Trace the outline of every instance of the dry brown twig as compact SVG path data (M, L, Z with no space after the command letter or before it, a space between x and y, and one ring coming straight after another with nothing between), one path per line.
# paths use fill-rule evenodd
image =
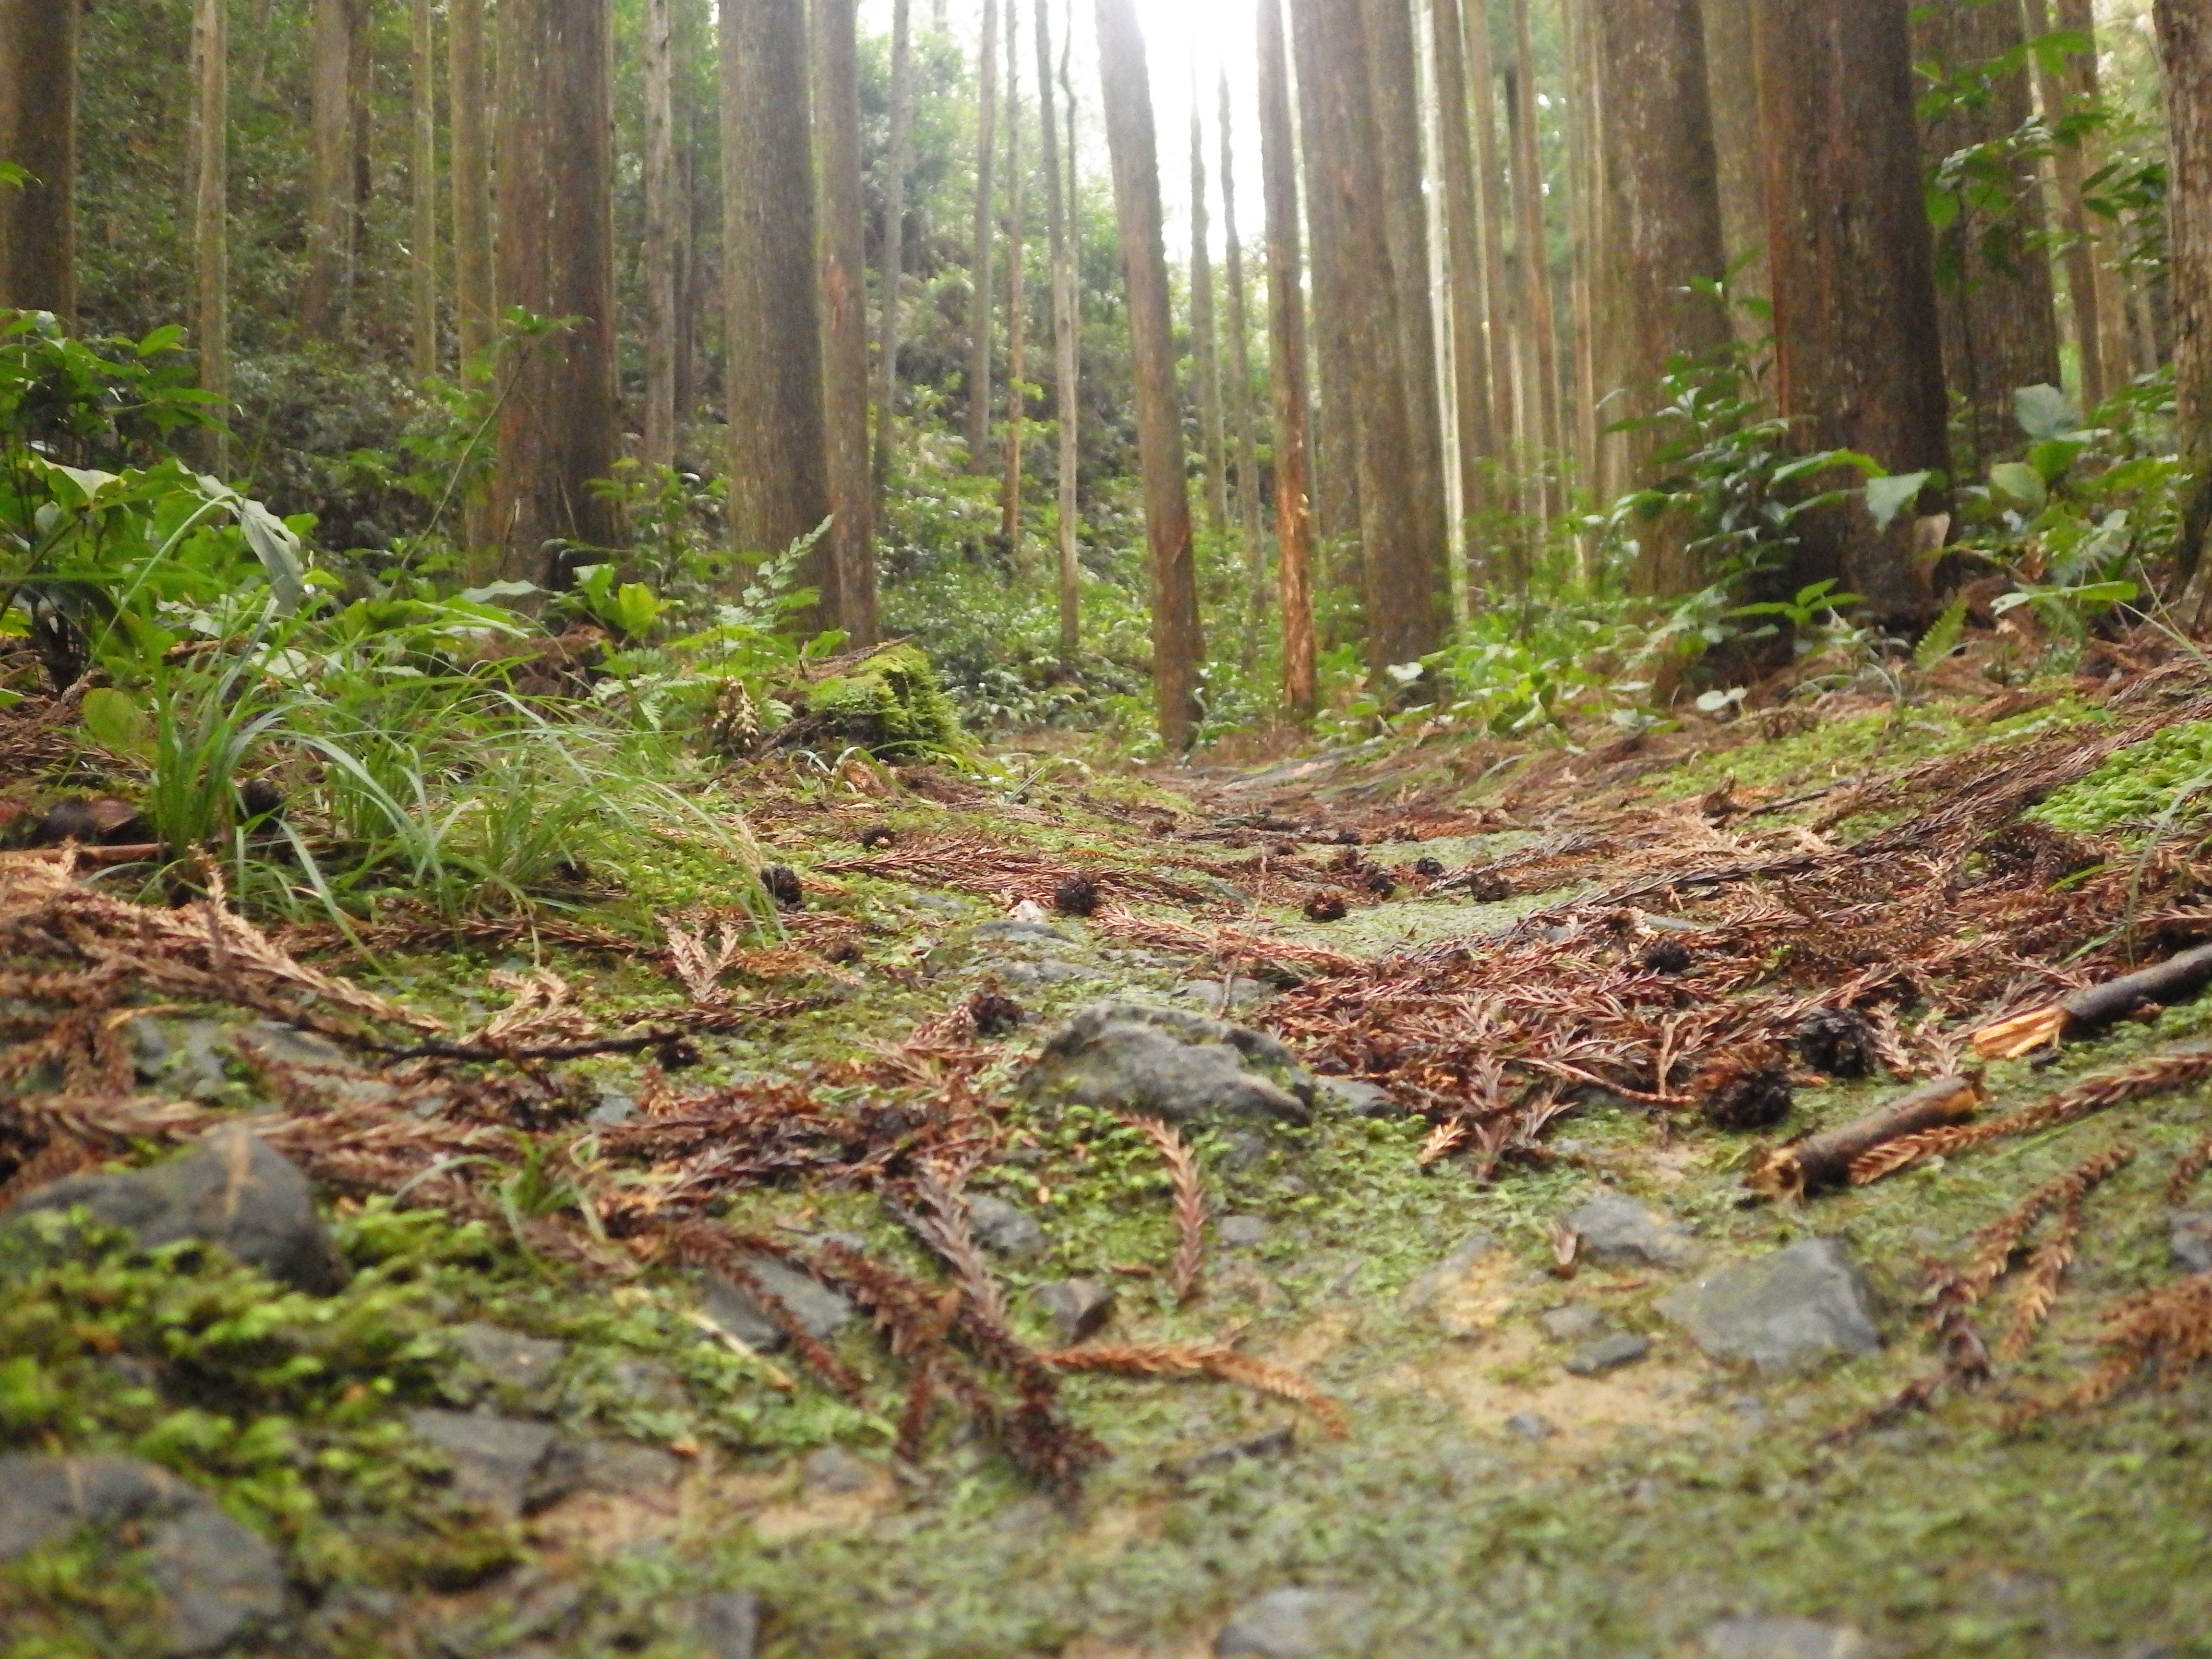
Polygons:
M1146 1376L1209 1376L1308 1407L1333 1438L1346 1436L1349 1425L1340 1407L1324 1392L1293 1373L1254 1360L1227 1346L1217 1345L1125 1344L1050 1350L1037 1356L1044 1364L1055 1369L1090 1370Z

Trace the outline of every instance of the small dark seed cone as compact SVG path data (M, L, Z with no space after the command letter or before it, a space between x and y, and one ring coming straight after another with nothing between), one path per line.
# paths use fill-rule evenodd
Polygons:
M1362 878L1362 884L1369 893L1378 898L1388 899L1393 896L1397 890L1397 884L1395 878L1386 872L1378 869L1367 872Z
M1878 1060L1875 1032L1868 1021L1854 1009L1841 1008L1817 1010L1801 1024L1795 1036L1798 1052L1809 1066L1827 1075L1850 1079L1866 1078L1876 1069Z
M865 849L874 850L888 848L895 844L897 839L896 832L887 825L875 824L861 829L857 837L858 843Z
M1014 999L994 988L975 992L969 1000L969 1008L977 1035L985 1038L998 1038L1019 1027L1027 1018L1026 1011Z
M1060 914L1078 917L1091 917L1098 909L1102 896L1097 883L1088 876L1078 874L1070 877L1060 884L1054 893L1054 906Z
M761 872L763 888L778 905L788 908L804 908L803 889L798 874L787 866L769 866Z
M1348 912L1348 904L1345 895L1334 890L1322 890L1310 896L1304 908L1304 912L1309 920L1317 922L1331 922L1342 920Z
M1470 896L1479 902L1498 902L1511 897L1513 890L1510 883L1504 875L1492 868L1472 872L1468 878L1468 890Z
M1638 957L1640 965L1648 971L1669 975L1683 974L1692 967L1693 959L1691 951L1679 941L1663 939L1649 945Z
M1425 856L1416 861L1414 866L1415 873L1425 878L1433 879L1442 877L1445 872L1445 867L1442 861L1432 857Z
M1717 1068L1698 1081L1699 1111L1714 1127L1726 1131L1744 1132L1771 1128L1786 1119L1794 1103L1786 1071L1778 1067L1745 1068L1730 1066Z

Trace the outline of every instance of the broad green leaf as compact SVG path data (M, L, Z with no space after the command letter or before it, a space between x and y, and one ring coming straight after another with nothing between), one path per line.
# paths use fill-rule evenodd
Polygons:
M236 507L239 524L262 565L281 614L290 615L305 600L307 592L300 554L301 544L284 521L258 501L240 498Z
M1878 531L1886 532L1901 512L1915 501L1933 475L1926 470L1915 472L1871 478L1865 487L1866 503Z
M2074 461L2088 446L2089 440L2086 437L2070 436L2047 439L2035 444L2028 453L2028 463L2048 484L2055 484L2065 475Z
M2042 475L2032 465L2018 462L2007 462L1992 466L1990 475L1992 485L2006 495L2035 511L2040 511L2047 501L2047 489Z
M2177 470L2177 462L2165 457L2142 457L2115 465L2104 473L2097 482L2107 492L2140 489L2166 480Z
M2058 437L2078 429L2078 420L2063 390L2045 383L2015 389L2014 398L2015 417L2023 432L2032 439L2041 441Z
M87 691L80 706L84 726L94 741L115 754L142 757L152 749L152 729L148 717L124 691L101 686Z
M470 604L483 605L509 598L522 598L541 591L536 584L526 580L503 580L462 591L458 597Z

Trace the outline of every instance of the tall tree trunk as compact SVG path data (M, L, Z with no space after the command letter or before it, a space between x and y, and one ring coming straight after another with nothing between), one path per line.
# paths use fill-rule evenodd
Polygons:
M818 530L831 513L823 399L804 0L722 0L720 46L726 353L725 393L730 430L730 518L739 556L775 555ZM841 611L837 569L819 541L800 567L799 580L822 596L808 619L816 627L838 626Z
M1345 234L1334 216L1338 193L1327 187L1323 173L1323 52L1318 0L1289 0L1291 35L1297 69L1297 110L1307 186L1307 216L1311 232L1313 277L1311 301L1318 399L1309 459L1316 476L1316 581L1322 557L1328 561L1327 580L1333 586L1358 587L1360 508L1357 455L1357 362L1352 340L1353 305L1346 273Z
M672 125L676 134L677 191L675 282L676 321L672 376L679 447L684 423L696 418L700 398L698 325L710 283L705 279L701 250L707 239L703 224L704 204L697 177L702 143L702 121L695 78L700 55L703 24L702 0L678 0L673 26L672 60L685 70L676 85Z
M1358 0L1306 0L1320 25L1313 69L1321 80L1322 147L1313 189L1333 198L1316 220L1340 236L1354 374L1352 437L1358 470L1362 584L1368 659L1376 668L1411 662L1438 648L1449 635L1451 621L1448 547L1435 528L1422 492L1436 482L1436 460L1424 470L1408 395L1415 370L1407 364L1407 330L1399 315L1404 288L1395 268L1364 21ZM1433 372L1425 358L1418 372Z
M30 178L21 188L0 187L0 305L52 312L70 326L76 315L75 239L79 0L0 0L0 158L22 167Z
M605 0L501 0L499 39L497 287L504 301L545 318L577 319L564 335L517 342L499 421L499 453L492 510L494 533L506 551L506 570L557 588L618 539L612 511L588 486L609 475L618 450L611 204L613 161L611 20Z
M1001 538L1010 557L1019 558L1024 451L1026 435L1027 323L1025 185L1021 140L1022 121L1019 76L1018 0L1009 0L1006 20L1008 196L1007 241L1008 351L1006 429L1002 436Z
M2022 386L2057 383L2060 375L2056 312L2049 258L2044 249L2042 185L2035 165L2026 162L2000 188L2006 202L1994 210L1981 204L1993 181L1980 174L1958 217L1936 237L1937 289L1946 380L1968 405L1962 471L1978 478L1990 464L2018 453L2023 443L2014 414L2013 392ZM1954 76L1974 72L2022 45L2025 36L2018 4L1940 0L1915 12L1915 55ZM1961 149L1999 142L2020 129L2033 111L2025 68L1995 79L1988 100L1961 106L1927 125L1923 134L1923 167L1936 167Z
M2195 564L2200 584L2212 577L2212 560L2204 556L2212 521L2212 17L2197 0L2157 0L2155 14L2164 66L2172 173L2168 205L2174 324L2177 433L2181 451L2195 477L2185 502L2179 552L2185 569ZM2212 605L2200 604L2191 620L2202 632Z
M1614 240L1607 228L1607 161L1596 135L1609 116L1589 6L1565 0L1561 8L1565 28L1565 122L1568 157L1571 329L1573 343L1571 425L1577 479L1600 502L1615 499L1620 482L1612 435L1599 433L1598 404L1601 392L1620 386L1622 353L1615 337L1619 300ZM1591 572L1591 538L1578 534L1577 546L1586 577Z
M1528 0L1512 0L1516 57L1505 76L1508 119L1511 129L1517 258L1524 297L1524 394L1528 399L1528 429L1537 453L1530 458L1537 471L1531 496L1537 511L1548 519L1556 504L1550 475L1565 447L1556 316L1552 284L1535 111L1536 88Z
M1196 733L1198 671L1203 652L1174 351L1154 121L1146 49L1133 0L1097 0L1097 15L1104 106L1129 313L1147 540L1151 560L1153 675L1162 742L1172 751L1188 750Z
M989 449L993 348L994 208L994 173L996 146L998 0L984 0L978 56L978 131L974 226L970 272L966 431L969 469L975 473L988 473L991 469Z
M1844 447L1872 456L1897 473L1947 465L1947 414L1929 222L1923 204L1906 10L1901 0L1754 0L1754 28L1765 154L1776 344L1775 388L1780 412L1799 422L1800 442L1811 450ZM1887 534L1879 532L1859 501L1801 517L1795 582L1833 577L1890 614L1911 614L1927 599L1927 580L1909 558L1913 514L1903 513Z
M227 0L194 0L194 60L198 66L194 234L196 276L196 339L200 389L218 399L214 413L225 425L209 434L206 451L210 469L219 477L227 474L229 460L227 424L230 417L229 392L228 191L228 64Z
M906 191L914 161L914 98L910 0L894 0L889 119L889 142L882 189L885 203L872 477L878 511L889 481L895 439L904 270Z
M838 572L839 623L858 645L873 645L878 638L872 515L873 498L869 433L865 218L861 171L855 0L814 0L815 119L819 198L823 388L832 526L829 538Z
M350 289L354 239L351 72L356 30L355 14L362 0L315 0L311 78L311 149L307 200L308 267L301 303L302 329L312 337L329 340L337 336Z
M2085 412L2094 410L2127 379L2130 356L2118 276L2108 252L2117 228L2099 224L2085 206L2086 179L2099 161L2088 139L2054 145L2052 162L2061 223L2068 240L2064 258L2069 316L2073 323ZM2072 58L2062 69L2039 55L2036 60L2038 90L2045 124L2055 127L2070 113L2095 106L2097 99L2096 52L2093 49ZM2085 0L2060 0L2060 23L2095 40L2094 12ZM2051 32L2052 20L2047 0L2027 0L2029 31L2039 38Z
M1226 535L1228 514L1219 367L1215 318L1215 290L1211 258L1206 171L1204 159L1202 128L1194 80L1190 125L1191 244L1189 270L1192 365L1196 388L1207 528L1217 539Z
M372 152L375 58L374 0L353 0L349 67L347 126L350 147L350 195L345 243L346 255L340 296L342 331L350 332L357 326L356 307L367 296L360 276L367 250L368 205L374 191Z
M1079 559L1079 292L1069 222L1068 194L1061 170L1060 135L1054 102L1048 0L1036 0L1035 28L1039 85L1040 121L1053 276L1055 416L1058 430L1057 475L1059 646L1062 663L1073 664L1079 647L1080 568Z
M645 231L642 271L646 300L641 459L647 466L672 466L675 461L678 410L676 378L678 183L676 159L672 0L646 0L644 21Z
M1516 395L1515 362L1517 349L1505 255L1510 204L1499 142L1490 0L1466 0L1467 71L1475 146L1477 211L1483 230L1481 247L1495 455L1502 461L1526 415ZM1526 592L1529 562L1518 537L1508 538L1499 548L1508 568L1495 573L1520 592ZM1487 497L1493 506L1506 505L1494 481Z
M1698 0L1611 0L1592 10L1605 99L1610 238L1619 251L1627 395L1619 416L1647 416L1657 406L1656 381L1676 356L1702 357L1721 350L1731 337L1728 317L1697 285L1718 283L1726 267L1717 159L1710 115L1705 41ZM1681 526L1665 520L1642 526L1633 582L1638 592L1673 597L1703 587L1713 574L1689 553ZM1632 456L1639 473L1650 467L1657 449L1680 434L1646 428L1631 434Z
M1293 149L1289 76L1281 0L1258 0L1260 116L1266 198L1279 607L1283 624L1283 697L1287 712L1300 721L1310 718L1316 702L1316 645L1310 588L1313 544L1307 441L1307 397L1301 240L1297 160Z
M1237 215L1231 100L1225 70L1220 76L1218 96L1221 179L1226 264L1228 349L1223 355L1227 422L1235 450L1237 505L1246 561L1249 592L1244 657L1248 664L1256 649L1267 603L1265 546L1261 506L1244 263Z
M1765 301L1771 291L1755 56L1749 49L1753 0L1701 0L1711 115L1716 156L1724 249L1731 296ZM1756 307L1730 307L1730 331L1741 344L1754 348L1771 331Z
M492 250L491 178L486 118L491 102L486 53L485 0L449 0L447 20L450 141L456 313L460 352L465 367L491 346L495 337L494 262Z
M413 0L410 69L413 117L411 179L413 222L410 258L414 306L414 367L417 380L427 380L437 374L439 361L437 303L438 213L436 184L436 125L435 46L432 0Z
M1469 603L1479 608L1490 575L1480 527L1487 514L1488 469L1497 462L1498 441L1492 400L1492 380L1486 300L1481 204L1467 57L1467 23L1458 0L1432 0L1431 15L1439 107L1439 170L1444 214L1460 495L1466 523Z

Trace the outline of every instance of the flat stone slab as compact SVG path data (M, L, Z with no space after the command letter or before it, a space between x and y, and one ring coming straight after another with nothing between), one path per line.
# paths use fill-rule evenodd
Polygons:
M427 1409L409 1413L410 1429L443 1454L453 1468L454 1489L465 1498L503 1519L511 1520L563 1497L583 1478L583 1461L580 1452L548 1424L489 1414Z
M1641 1360L1649 1354L1650 1345L1647 1339L1626 1333L1617 1333L1595 1339L1579 1346L1565 1362L1565 1369L1571 1374L1588 1376L1601 1376Z
M1670 1294L1659 1304L1662 1314L1682 1327L1706 1355L1718 1360L1750 1363L1766 1371L1797 1370L1838 1355L1864 1355L1880 1349L1881 1337L1868 1310L1865 1285L1844 1246L1838 1240L1811 1238L1715 1273Z
M1204 1014L1127 1002L1101 1002L1083 1008L1049 1042L1028 1071L1022 1087L1033 1097L1152 1115L1176 1123L1219 1122L1244 1118L1308 1124L1311 1120L1316 1085L1288 1048L1272 1037Z
M1800 1618L1737 1617L1717 1621L1703 1632L1704 1650L1712 1659L1869 1659L1872 1650L1862 1634L1850 1626L1832 1626Z
M835 1336L853 1316L851 1301L783 1262L760 1256L749 1261L745 1266L763 1290L789 1310L802 1330L818 1340ZM702 1291L703 1310L714 1322L755 1350L765 1353L781 1350L788 1340L783 1329L771 1319L751 1288L717 1273L705 1277Z
M1348 1591L1287 1587L1266 1593L1237 1608L1214 1644L1218 1659L1251 1655L1255 1659L1325 1659L1326 1656L1356 1650L1370 1607L1367 1597Z
M1692 1235L1620 1194L1602 1188L1565 1217L1565 1223L1580 1237L1580 1257L1603 1265L1635 1265L1674 1268L1689 1265L1701 1255L1701 1246Z

